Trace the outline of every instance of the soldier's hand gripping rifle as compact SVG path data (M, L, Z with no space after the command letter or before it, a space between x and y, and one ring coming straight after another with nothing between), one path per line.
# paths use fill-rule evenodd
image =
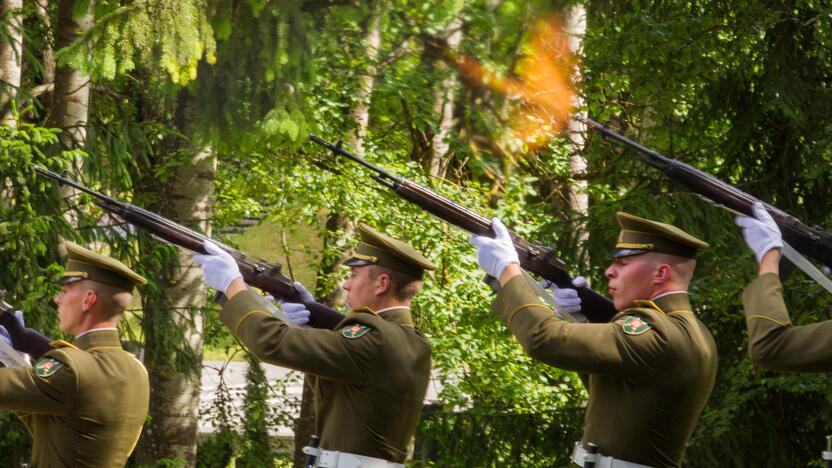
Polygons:
M91 195L99 200L96 204L106 211L164 241L197 253L206 254L203 245L206 240L211 241L230 254L235 260L245 282L270 294L276 298L290 302L304 303L310 313L308 325L315 328L332 329L345 317L335 310L317 302L302 301L291 279L281 273L282 264L271 264L252 260L242 252L221 243L166 218L137 206L119 201L44 168L35 167L37 173Z
M52 349L51 343L51 339L31 328L26 328L23 324L22 319L15 315L15 311L14 307L2 298L6 295L5 291L0 291L0 324L4 327L11 337L13 348L11 352L7 349L3 349L5 343L0 342L0 349L10 358L16 361L21 365L28 365L21 356L14 354L14 350L27 354L33 359L38 359L44 354Z
M750 217L754 216L751 209L752 205L760 200L717 178L680 161L665 156L634 141L591 119L581 119L589 126L604 135L640 152L641 160L663 172L667 177L684 186L693 192L717 204ZM773 206L763 202L766 209L780 228L784 240L798 251L826 265L832 265L832 235L818 226L809 227L793 216Z
M390 189L400 197L418 206L429 213L446 222L476 235L493 237L494 233L491 227L491 221L483 216L426 188L373 165L365 160L343 149L340 144L333 144L315 135L309 134L310 140L369 169L376 174L371 177L382 185ZM575 288L572 284L564 262L556 256L556 249L523 239L512 232L513 242L522 267L561 287L577 289L582 302L581 312L592 322L606 322L617 313L611 301L606 297L587 287Z

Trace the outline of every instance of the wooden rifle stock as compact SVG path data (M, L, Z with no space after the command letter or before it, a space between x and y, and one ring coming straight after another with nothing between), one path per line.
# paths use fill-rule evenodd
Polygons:
M366 167L374 172L373 179L392 190L400 197L420 207L425 211L450 224L476 235L493 237L494 233L491 227L491 220L472 210L442 196L428 189L373 165L365 160L344 150L339 143L333 144L315 135L309 135L310 140L330 150L335 154L343 156ZM534 242L528 241L511 232L512 239L522 267L555 284L559 287L576 289L582 302L582 313L592 322L607 322L617 313L611 301L606 297L587 287L576 288L572 283L563 261L557 257L555 249Z
M345 317L339 312L321 303L302 301L299 292L294 286L293 281L281 273L282 265L255 261L246 256L243 252L223 244L162 216L137 206L114 199L51 171L38 167L34 168L39 174L75 188L93 196L99 200L96 204L106 211L129 223L146 231L157 238L196 253L206 254L203 245L206 240L211 241L230 254L235 260L245 282L262 290L283 301L303 303L310 312L309 327L332 329Z

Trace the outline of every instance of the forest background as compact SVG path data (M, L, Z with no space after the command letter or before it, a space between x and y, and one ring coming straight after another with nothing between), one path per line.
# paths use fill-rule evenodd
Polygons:
M414 305L417 323L432 341L435 373L442 385L438 404L426 407L414 442L414 466L567 466L571 444L580 437L586 395L576 375L530 361L490 311L491 294L482 280L468 236L376 188L364 172L336 161L305 139L308 132L343 141L350 150L487 215L499 217L524 237L557 247L573 273L587 275L598 291L606 290L602 272L617 231L614 214L617 209L677 224L712 245L701 257L692 289L697 312L716 338L720 355L717 384L685 454L685 466L822 466L819 455L832 422L828 376L771 373L749 364L740 295L757 267L731 215L700 200L570 118L559 133L517 93L500 93L497 77L537 90L529 72L558 61L577 85L575 114L606 122L645 145L723 178L811 224L830 226L832 190L832 6L820 0L723 2L643 1L369 0L3 0L0 34L0 133L0 287L24 313L28 324L58 339L53 280L60 271L60 237L98 246L122 258L151 280L120 330L133 349L141 349L151 378L151 413L129 466L298 466L312 427L308 391L295 421L296 406L268 406L265 399L281 396L280 384L267 381L257 361L246 357L217 319L217 308L186 254L108 219L87 199L36 177L32 167L39 164L231 243L242 243L285 267L326 301L338 305L339 260L352 243L355 223L361 219L413 244L439 266ZM200 367L205 353L249 360L245 407L234 407L222 387L207 415L219 429L213 435L198 435ZM830 296L801 274L792 274L785 290L796 324L829 319ZM0 415L0 466L17 466L29 459L30 439L13 413ZM541 22L560 28L555 32L580 58L575 67L555 50L540 49ZM287 422L295 426L294 455L268 436L268 429ZM230 233L250 219L261 220L266 239L254 242ZM450 65L463 55L490 73L480 81Z

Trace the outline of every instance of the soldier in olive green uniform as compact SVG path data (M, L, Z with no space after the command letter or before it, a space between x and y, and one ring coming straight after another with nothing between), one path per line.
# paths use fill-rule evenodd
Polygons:
M618 313L609 323L572 323L559 318L536 294L528 277L523 275L507 229L497 218L492 223L496 238L474 237L471 242L477 246L480 265L492 276L499 279L502 286L492 307L531 357L554 366L587 374L589 399L582 445L577 443L573 461L582 466L588 459L584 447L590 443L597 445L599 455L595 466L631 466L676 467L680 465L684 449L714 383L717 361L716 347L711 334L694 314L686 291L695 265L694 254L708 245L673 226L640 218L620 212L617 217L622 230L610 265L605 273L609 281L609 290Z
M33 467L123 467L135 446L148 413L149 387L147 372L141 362L121 347L116 327L122 313L130 303L134 286L147 281L119 261L93 252L72 243L66 243L69 257L62 281L62 290L55 299L62 331L75 335L73 343L58 340L52 343L53 349L36 361L33 367L0 368L0 409L16 411L33 437Z
M320 439L319 466L351 467L363 463L379 463L365 466L397 466L405 461L408 444L415 431L427 388L431 364L429 344L421 332L414 327L409 308L411 300L421 287L423 272L435 268L429 261L407 244L388 237L362 223L358 228L362 241L352 256L343 263L351 268L351 275L343 285L351 313L334 330L293 327L265 310L257 293L245 287L235 262L223 251L210 244L205 246L210 255L194 255L194 260L203 266L206 282L229 298L220 316L221 320L249 351L264 361L314 375L316 426Z
M774 370L804 372L819 372L832 370L832 320L801 326L793 326L782 295L782 285L779 278L779 261L783 244L780 229L760 203L753 205L754 218L738 217L737 222L743 229L745 240L756 255L759 265L758 277L747 286L742 296L749 338L748 346L751 359L761 366Z

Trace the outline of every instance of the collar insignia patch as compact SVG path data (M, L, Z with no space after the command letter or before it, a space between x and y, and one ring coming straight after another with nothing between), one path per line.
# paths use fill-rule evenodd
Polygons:
M352 324L342 329L342 335L347 338L358 338L362 336L372 329L368 326L360 324Z
M36 363L35 368L36 372L39 377L48 377L55 374L59 369L63 367L63 363L55 359L51 358L40 358Z
M651 329L652 328L650 324L646 322L641 318L636 316L628 316L622 324L622 328L624 332L630 335L639 335Z

